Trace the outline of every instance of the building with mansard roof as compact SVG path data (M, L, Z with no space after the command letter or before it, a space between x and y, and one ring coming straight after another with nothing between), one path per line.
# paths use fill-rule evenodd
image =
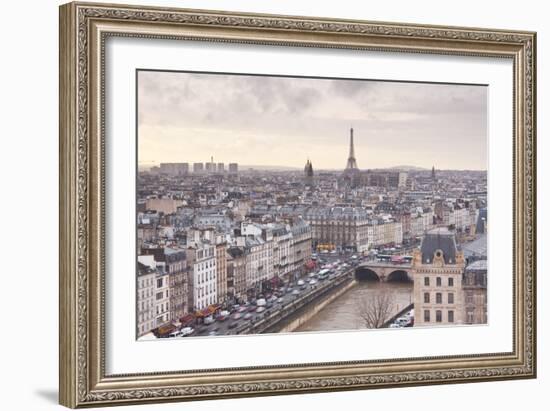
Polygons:
M462 284L462 279L465 265L464 252L458 247L454 234L444 227L439 227L429 231L423 236L420 248L414 251L412 265L414 285L415 326L427 326L457 324L464 324L464 300Z

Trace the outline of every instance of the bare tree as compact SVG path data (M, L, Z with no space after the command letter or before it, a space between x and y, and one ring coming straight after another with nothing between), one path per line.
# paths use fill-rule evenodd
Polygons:
M359 314L367 328L380 328L391 318L393 310L395 307L395 297L393 293L388 290L381 290L374 295L362 300L359 306Z

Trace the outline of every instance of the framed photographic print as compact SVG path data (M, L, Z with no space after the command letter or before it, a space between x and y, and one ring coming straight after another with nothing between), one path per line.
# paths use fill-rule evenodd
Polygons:
M524 378L536 377L535 95L536 35L525 32L100 4L72 3L60 7L60 362L60 403L71 408L175 400L188 400Z

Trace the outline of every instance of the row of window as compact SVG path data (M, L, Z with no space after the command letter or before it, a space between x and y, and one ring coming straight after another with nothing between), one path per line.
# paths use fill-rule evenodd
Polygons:
M148 287L153 285L153 279L151 278L147 278L147 279L139 281L139 288L144 289L142 288Z
M148 321L153 319L153 316L151 312L148 311L143 314L140 314L139 317L139 323L141 323L145 321Z
M209 296L211 297L204 299L206 300L200 301L198 303L198 309L202 309L209 305L214 304L214 298L213 296Z
M157 301L164 298L167 298L169 297L169 293L167 289L165 292L157 292L156 295L156 299ZM165 297L164 296L165 294Z
M201 273L198 277L198 284L202 284L208 281L214 280L215 272L216 271L212 270L206 273Z
M479 313L477 319L474 310L469 309L471 310L467 310L466 315L466 320L468 324L477 323L487 323L487 311L483 311Z
M272 257L273 255L273 253L271 251L267 252L263 251L265 252L258 253L254 253L250 255L250 257L252 261L257 261L266 258Z
M438 304L442 304L442 293L438 292L439 293L435 293L435 303ZM450 304L454 304L454 293L448 293L447 296L447 303ZM430 303L430 293L425 291L424 296L424 303Z
M210 260L196 264L198 265L198 270L201 270L214 267L215 265L215 261L214 259L210 259Z
M204 296L212 293L215 292L213 285L213 284L206 285L208 286L199 288L197 293L199 298L201 298Z
M141 290L140 296L141 294L141 299L143 300L152 296L153 295L153 291L151 289L147 289L146 292L143 290Z
M213 257L214 255L214 248L208 248L210 249L203 250L199 250L197 254L199 256L196 258L200 259L208 257Z
M149 310L153 305L151 301L152 300L149 300L147 306L146 306L144 301L141 301L141 311Z
M465 300L466 304L474 304L472 303L485 304L486 302L486 296L487 295L483 294L474 295L473 292L469 291L466 293Z
M435 313L435 322L439 323L443 321L443 314L442 310L436 310ZM447 322L452 323L454 322L454 311L452 310L448 310L447 313ZM430 322L431 320L431 314L430 310L424 310L424 322Z
M144 325L141 326L141 330L140 334L143 334L147 331L145 330L150 330L154 328L153 326L153 322L149 322Z
M448 284L446 284L450 287L454 286L454 278L450 277L448 277ZM424 286L430 286L430 277L424 277ZM436 277L436 286L442 286L442 278L440 277Z
M156 319L157 326L159 326L167 322L168 320L168 315L166 314L161 316Z
M156 306L156 314L158 315L169 310L169 306L168 301L167 303L163 303L159 305Z

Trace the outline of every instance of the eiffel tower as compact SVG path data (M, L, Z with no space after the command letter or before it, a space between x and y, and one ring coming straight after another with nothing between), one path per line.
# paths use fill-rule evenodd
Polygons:
M350 128L350 145L349 154L346 167L345 170L346 174L350 174L350 170L352 172L358 171L358 168L354 152L354 145L353 128Z

